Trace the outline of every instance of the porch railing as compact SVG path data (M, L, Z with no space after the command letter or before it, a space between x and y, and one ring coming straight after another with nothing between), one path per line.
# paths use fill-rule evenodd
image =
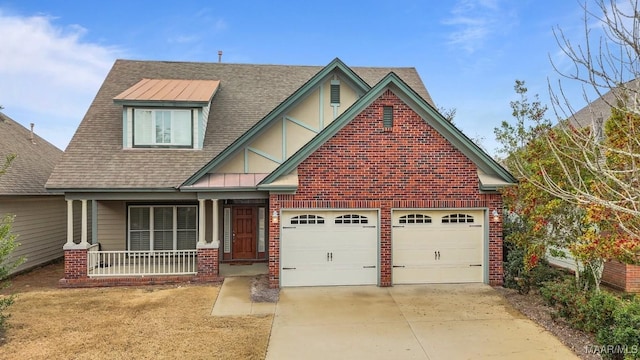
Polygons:
M197 270L197 250L177 250L155 251L98 251L98 246L93 246L88 249L88 277L95 277L139 276L164 275L187 275L196 274Z

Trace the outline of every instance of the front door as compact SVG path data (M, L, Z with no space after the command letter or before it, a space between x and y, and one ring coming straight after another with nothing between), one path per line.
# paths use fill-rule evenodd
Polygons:
M233 259L256 259L257 256L256 251L257 246L256 245L256 212L254 207L234 207L232 219L233 219L232 256Z

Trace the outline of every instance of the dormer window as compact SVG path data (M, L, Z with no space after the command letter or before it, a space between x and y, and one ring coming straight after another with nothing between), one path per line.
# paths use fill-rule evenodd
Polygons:
M154 79L153 79L143 79L115 97L114 102L123 106L123 149L140 148L185 148L202 149L212 100L220 84L217 80Z
M160 109L135 109L133 112L133 133L132 135L133 147L155 147L159 146L178 147L193 147L193 111L190 109L174 109L170 110Z

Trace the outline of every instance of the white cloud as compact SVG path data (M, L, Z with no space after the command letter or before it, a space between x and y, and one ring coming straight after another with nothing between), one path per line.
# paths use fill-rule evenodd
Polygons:
M470 54L481 48L490 37L510 26L513 21L513 14L501 7L498 0L459 0L451 11L451 17L442 21L446 25L452 26L455 30L449 34L449 44L463 49Z
M0 103L5 108L4 112L23 124L35 121L39 129L50 129L55 138L39 134L63 149L73 134L58 130L73 128L78 124L115 59L122 54L120 49L82 41L87 29L77 25L63 27L55 25L55 19L47 16L18 16L5 13L0 9L0 89Z

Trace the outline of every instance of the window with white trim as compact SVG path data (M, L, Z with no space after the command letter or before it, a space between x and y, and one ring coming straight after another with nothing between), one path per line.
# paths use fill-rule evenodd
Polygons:
M134 251L186 250L196 248L197 236L197 206L193 205L166 206L162 205L156 206L140 206L136 205L129 207L128 238L128 249Z
M193 147L193 121L191 109L134 109L133 114L133 147Z
M449 214L451 215L444 216L442 219L442 223L473 223L474 221L474 217L470 215L464 214Z
M432 218L430 216L422 214L409 214L407 215L401 216L399 219L399 223L402 224L425 224L430 223L432 222Z
M324 218L320 216L311 214L306 214L302 215L299 215L291 218L290 223L292 225L303 225L320 224L324 224L325 222Z

